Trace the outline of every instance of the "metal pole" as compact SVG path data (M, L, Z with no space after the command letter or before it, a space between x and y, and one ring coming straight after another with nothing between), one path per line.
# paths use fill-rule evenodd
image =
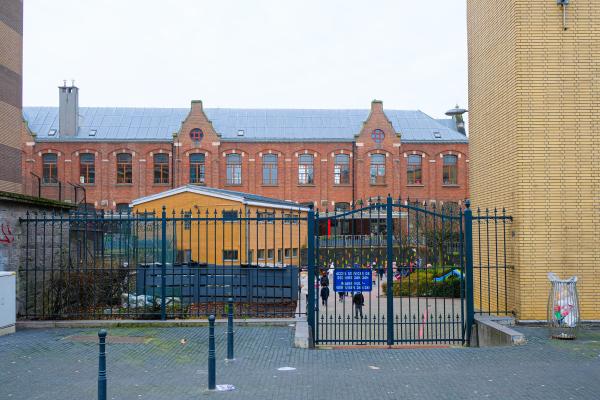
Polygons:
M166 239L167 241L166 234L167 225L166 216L166 208L164 205L162 208L162 238L161 273L161 320L166 320L166 256L167 250Z
M394 339L393 324L394 320L393 315L393 268L393 202L392 197L388 194L386 205L386 235L387 241L386 245L387 249L387 285L386 289L387 305L387 345L390 346L394 344Z
M311 206L308 212L307 231L308 242L307 247L308 256L307 254L308 272L307 281L308 301L306 306L307 320L309 327L309 340L311 343L315 336L315 304L314 306L315 294L314 284L315 276L315 253L314 248L316 236L315 233L315 215L313 207Z
M227 337L227 360L234 360L234 343L233 320L233 298L228 298L228 314Z
M99 359L98 382L98 400L107 400L107 385L106 362L106 341L107 331L103 329L98 332L99 342Z
M209 341L208 364L208 390L215 390L216 386L216 373L215 342L215 335L214 331L215 325L215 316L210 314L209 319Z
M472 211L470 208L470 200L465 201L466 208L464 212L465 238L465 253L466 275L465 289L466 291L466 314L467 319L466 324L466 337L467 345L470 346L472 329L474 322L474 304L473 281L473 257L472 218Z

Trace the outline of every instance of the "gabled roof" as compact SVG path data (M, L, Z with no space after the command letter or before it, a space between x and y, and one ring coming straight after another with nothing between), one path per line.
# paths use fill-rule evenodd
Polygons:
M351 142L360 131L369 114L370 110L334 109L264 109L206 108L204 111L223 141L336 141ZM179 132L182 121L188 116L189 108L122 108L80 107L79 133L75 137L61 138L58 131L58 107L24 107L23 114L31 130L39 141L171 141L174 133ZM446 142L467 143L469 139L444 120L437 120L419 110L385 110L386 115L403 142L415 142L442 143ZM243 136L238 135L238 131L243 131ZM49 134L54 130L54 135Z
M308 211L309 209L293 202L266 197L248 193L195 185L187 185L136 199L131 202L131 206L136 206L148 202L175 195L181 193L195 193L239 202L246 205L271 208L296 210L297 211Z

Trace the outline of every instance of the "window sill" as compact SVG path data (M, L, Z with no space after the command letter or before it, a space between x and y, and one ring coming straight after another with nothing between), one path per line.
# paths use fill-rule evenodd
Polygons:
M442 187L453 188L458 188L461 186L457 184L442 184Z
M171 184L169 183L153 183L153 186L160 187L164 187L171 186Z
M80 183L81 186L86 187L94 187L95 185L95 183Z
M423 187L426 185L422 184L408 184L405 186L410 187Z
M387 186L387 183L370 183L370 186Z
M189 184L199 186L206 186L206 183L205 182L199 183L201 182L189 182Z
M232 187L239 187L244 186L240 183L241 184L236 184L226 183L225 186Z
M262 187L279 187L279 184L261 184Z
M353 185L349 184L335 184L332 186L337 187L350 187Z
M301 187L316 187L316 185L314 184L299 184L296 186Z
M119 186L133 186L133 183L117 183L114 185Z
M41 183L41 186L44 187L57 187L60 185L57 183Z

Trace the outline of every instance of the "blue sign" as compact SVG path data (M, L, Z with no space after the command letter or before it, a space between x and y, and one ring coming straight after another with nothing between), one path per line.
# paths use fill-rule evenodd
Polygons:
M370 292L372 289L372 271L369 269L334 269L334 292Z

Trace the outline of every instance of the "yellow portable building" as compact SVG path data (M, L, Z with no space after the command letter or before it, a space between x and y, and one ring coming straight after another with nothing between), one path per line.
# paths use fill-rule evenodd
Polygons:
M166 213L166 233L170 248L175 254L173 262L194 262L211 265L237 265L250 264L262 266L280 266L289 265L302 266L301 254L307 243L307 223L306 218L308 209L293 202L270 198L247 193L194 185L187 185L137 199L131 203L134 214L144 214L156 217L154 231L160 230L163 208Z

